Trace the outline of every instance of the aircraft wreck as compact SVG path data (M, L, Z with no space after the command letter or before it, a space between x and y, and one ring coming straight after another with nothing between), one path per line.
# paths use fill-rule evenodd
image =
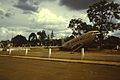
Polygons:
M82 34L82 35L68 41L63 44L60 48L60 50L69 50L73 52L76 51L81 48L85 46L89 45L94 41L98 39L98 35L101 33L98 31L89 31L89 32Z

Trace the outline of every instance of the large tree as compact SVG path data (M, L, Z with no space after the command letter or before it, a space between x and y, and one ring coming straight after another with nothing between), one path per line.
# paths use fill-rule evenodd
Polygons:
M95 28L101 32L101 33L105 35L106 34L110 31L113 31L119 29L119 27L116 23L116 20L119 19L120 19L119 12L120 14L120 5L119 4L112 1L113 2L108 2L105 0L101 0L101 1L90 6L89 5L89 9L87 11L88 17L91 23L92 22L93 23Z
M87 32L91 30L92 30L92 26L91 25L87 25L86 22L83 22L82 19L78 18L79 19L72 19L70 20L68 28L69 28L74 32L72 34L75 36L81 35L82 33Z
M27 42L27 41L26 37L25 37L21 35L18 35L14 37L11 39L11 43L12 42L14 46L22 46L22 44L26 44Z

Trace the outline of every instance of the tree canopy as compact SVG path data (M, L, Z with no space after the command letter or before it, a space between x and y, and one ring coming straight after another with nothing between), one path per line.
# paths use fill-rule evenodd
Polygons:
M68 28L69 28L74 32L72 33L74 36L81 35L83 33L93 30L97 30L101 32L101 36L102 35L105 37L108 33L110 31L114 31L120 29L120 23L117 23L117 22L120 18L120 6L119 4L112 1L110 2L105 1L107 0L100 0L102 1L93 4L89 6L88 11L87 9L87 14L90 21L90 23L91 21L93 25L89 25L85 22L81 21L83 20L79 18L77 19L72 19L70 20Z
M35 33L31 33L29 36L28 40L30 41L34 41L37 40L37 37Z
M79 19L72 19L70 20L68 28L69 28L74 32L72 34L75 36L80 35L85 32L89 31L93 28L92 27L91 25L87 25L86 22L83 22L82 19L78 18Z
M37 35L39 35L39 39L42 41L46 39L44 38L48 37L46 36L46 32L43 30L38 32L37 31Z
M26 37L25 37L21 35L18 35L14 37L11 39L11 42L16 46L22 46L22 44L26 44L27 42L27 41Z
M90 6L89 5L89 9L87 11L88 17L90 21L91 22L95 25L93 26L102 33L105 34L103 33L108 33L108 31L113 31L119 29L119 27L116 23L116 19L120 19L119 13L120 15L120 5L119 4L112 1L113 2L108 2L105 0L101 0L101 1Z
M51 35L51 39L53 39L54 35L54 33L52 29Z

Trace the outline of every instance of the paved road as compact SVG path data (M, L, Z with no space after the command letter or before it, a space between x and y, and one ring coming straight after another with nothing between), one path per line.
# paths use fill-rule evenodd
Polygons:
M91 55L89 56L85 56L84 59L87 60L92 60L105 61L113 61L120 62L120 55L92 55L94 56Z
M0 80L120 80L120 75L119 77L120 71L120 66L101 65L93 64L75 63L58 62L52 61L32 60L34 59L23 59L8 57L0 57Z

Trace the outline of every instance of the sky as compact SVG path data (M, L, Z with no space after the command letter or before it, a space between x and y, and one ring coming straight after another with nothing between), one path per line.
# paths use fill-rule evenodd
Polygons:
M90 5L94 3L100 1L98 0L0 0L0 37L0 41L3 40L9 40L13 37L19 34L20 36L20 34L26 37L27 39L31 32L37 33L38 31L45 30L47 34L50 34L53 29L55 37L55 38L59 38L71 35L72 31L66 27L68 26L70 20L73 18L80 18L84 21L88 23L86 24L90 24L89 19L88 20L86 11ZM120 1L118 0L113 0L115 1L119 3L120 3ZM110 1L112 0L107 0Z

